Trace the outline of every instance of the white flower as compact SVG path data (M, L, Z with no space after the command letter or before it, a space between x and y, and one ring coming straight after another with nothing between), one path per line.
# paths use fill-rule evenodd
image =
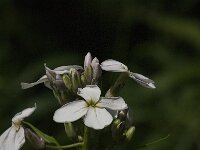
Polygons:
M23 120L25 118L29 116L35 111L36 107L36 106L34 107L25 109L21 112L16 114L12 119L12 126L5 131L0 137L0 150L18 150L22 147L25 142L24 128L22 127L21 123Z
M152 88L152 89L156 88L154 84L154 81L140 74L131 72L129 71L127 66L120 62L115 60L110 59L103 61L101 64L101 66L102 70L114 72L126 72L130 75L128 76L133 79L140 84L148 88Z
M26 83L22 82L21 84L21 88L24 89L30 88L38 84L43 83L45 84L45 86L51 89L52 89L50 85L49 79L48 79L47 75L43 75L40 79L35 82L30 83ZM61 66L56 68L52 70L47 67L46 66L45 64L45 69L47 69L47 68L57 75L61 75L67 73L69 73L71 68L78 69L76 70L80 69L84 69L80 66L74 65L65 66Z
M123 99L124 98L118 97L109 97L111 98L100 97L101 91L98 86L94 85L95 86L87 86L84 88L79 88L78 92L77 93L78 95L85 99L86 100L79 100L68 103L63 106L57 110L56 111L53 118L54 120L55 121L60 123L71 122L75 121L81 118L82 117L84 117L84 123L85 125L94 129L102 129L107 126L110 125L113 119L112 115L105 109L116 110L122 110L127 108L127 105Z

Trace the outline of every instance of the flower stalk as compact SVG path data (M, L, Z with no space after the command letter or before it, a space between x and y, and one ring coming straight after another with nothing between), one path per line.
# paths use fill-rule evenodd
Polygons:
M90 137L90 129L86 126L84 126L84 138L83 139L84 143L82 149L83 150L89 150L90 142L89 135Z
M46 145L46 148L55 149L66 149L71 148L78 147L83 145L83 142L79 142L81 143L76 143L68 145L60 146L58 146Z
M127 72L122 72L117 79L114 84L107 92L105 96L108 97L118 96L120 91L124 86L126 80L128 79L129 75Z

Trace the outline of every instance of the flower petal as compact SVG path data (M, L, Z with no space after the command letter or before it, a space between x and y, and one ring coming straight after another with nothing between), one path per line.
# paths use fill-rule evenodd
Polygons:
M66 66L61 66L54 69L54 71L62 71L66 70L70 71L70 69L75 68L73 69L79 70L84 69L80 66L76 65L70 65Z
M30 88L38 84L43 83L47 81L48 81L48 79L46 75L43 76L38 80L36 82L30 83L26 83L22 82L21 84L21 88L24 89Z
M109 97L111 98L102 97L98 103L97 105L98 107L107 108L113 110L123 110L127 108L128 108L127 105L122 97Z
M114 72L124 72L128 71L128 67L122 63L118 61L110 59L106 60L101 63L101 66L102 70Z
M4 150L6 145L5 146L6 142L6 141L12 128L12 127L8 128L0 137L0 150Z
M31 108L27 108L23 110L23 111L18 113L12 118L12 122L16 124L20 124L21 121L25 118L29 116L35 111L36 107L36 104L35 106Z
M3 133L0 138L0 150L18 150L22 147L25 142L24 130L23 128L19 128L19 130L16 130L14 126L12 126Z
M25 138L24 129L21 127L20 129L16 131L15 140L15 149L17 149L17 150L21 148L25 142Z
M46 64L44 64L46 72L46 75L48 72L49 75L54 76L57 74L60 74L69 73L69 69L65 69L64 71L64 67L60 67L62 68L58 67L53 70L46 66ZM62 69L63 69L63 70L62 71ZM47 76L48 76L48 75L47 74Z
M99 108L89 107L88 111L84 119L84 123L85 125L94 129L102 129L107 126L110 125L113 119L111 115L107 110L103 108Z
M83 100L77 100L79 101L74 101L66 104L62 106L62 107L55 111L53 118L54 121L56 122L63 123L67 122L71 122L75 121L79 119L87 113L87 103Z
M136 73L134 73L130 72L129 74L129 78L130 77L143 86L148 88L152 88L152 89L156 88L154 84L154 81L140 74Z
M87 85L86 87L82 89L83 88L79 88L77 94L82 97L87 101L91 101L91 100L95 102L97 102L99 100L101 93L101 91L99 87L95 85Z

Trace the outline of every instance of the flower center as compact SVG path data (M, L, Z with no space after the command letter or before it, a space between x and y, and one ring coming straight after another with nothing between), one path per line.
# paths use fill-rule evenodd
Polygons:
M97 102L91 99L92 100L87 101L88 108L90 105L92 107L96 107Z

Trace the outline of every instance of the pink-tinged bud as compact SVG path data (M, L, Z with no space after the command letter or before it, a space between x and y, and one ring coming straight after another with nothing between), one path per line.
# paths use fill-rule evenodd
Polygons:
M98 80L102 73L101 67L99 63L99 60L95 57L92 61L91 65L93 69L93 80L96 80L94 81Z
M45 141L35 133L34 132L27 128L25 128L25 135L26 137L30 142L35 149L41 149L45 148Z
M84 69L89 66L92 62L92 57L90 52L89 51L85 57L84 64Z

